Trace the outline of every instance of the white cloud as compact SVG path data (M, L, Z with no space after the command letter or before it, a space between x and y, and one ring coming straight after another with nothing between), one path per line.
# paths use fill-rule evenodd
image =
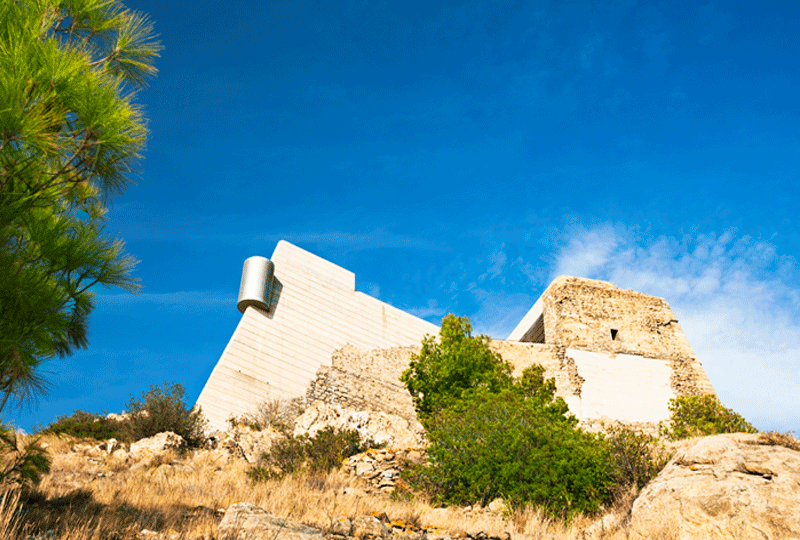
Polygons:
M435 300L429 300L426 306L406 308L403 310L417 317L428 320L432 318L439 320L431 321L438 325L440 325L440 320L447 314L445 308L440 306Z
M764 429L792 429L800 431L800 413L796 404L800 389L800 286L797 267L790 258L780 257L771 243L746 236L737 237L735 231L668 237L648 238L631 229L606 224L592 228L573 228L568 234L555 262L556 275L563 273L611 281L615 285L663 297L669 302L723 403L741 413Z

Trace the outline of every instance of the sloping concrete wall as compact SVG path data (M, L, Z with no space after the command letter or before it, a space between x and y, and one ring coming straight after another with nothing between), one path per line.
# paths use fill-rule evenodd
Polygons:
M355 274L287 242L280 241L271 258L275 266L275 277L269 311L248 307L197 401L213 429L225 429L228 417L252 411L261 402L269 397L293 397L303 395L321 365L330 365L333 352L349 344L364 350L378 349L419 344L425 334L437 334L439 329L434 325L355 290Z

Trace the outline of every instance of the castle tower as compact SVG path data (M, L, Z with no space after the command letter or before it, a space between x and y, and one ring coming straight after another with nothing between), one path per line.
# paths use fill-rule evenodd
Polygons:
M571 410L584 424L603 419L654 425L669 417L668 404L670 399L680 396L715 393L669 305L664 299L634 291L621 289L608 282L565 276L560 276L553 281L509 336L502 350L505 357L520 367L535 362L547 367L547 376L556 377L558 393L568 404Z

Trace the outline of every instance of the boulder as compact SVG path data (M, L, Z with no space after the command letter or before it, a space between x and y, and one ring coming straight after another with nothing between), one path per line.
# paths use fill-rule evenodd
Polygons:
M679 450L659 475L646 486L634 502L631 513L631 526L635 529L653 531L669 529L677 539L713 538L800 538L800 451L781 446L774 445L767 434L729 434L706 437L695 441Z
M353 429L359 432L363 438L370 439L379 444L384 444L390 447L401 448L418 447L424 442L424 431L417 421L411 422L400 416L381 412L357 410L344 407L340 405L316 401L310 405L296 421L294 432L295 436L307 435L312 436L321 430L327 427L343 430L349 430Z
M250 428L246 426L234 426L227 432L217 445L234 457L244 459L249 463L254 464L259 461L263 453L269 452L274 441L282 437L280 433L271 428L259 431Z
M131 444L129 453L132 458L137 459L141 459L149 456L153 457L164 454L169 451L180 452L186 448L186 441L180 436L170 431L160 433L154 436L137 441Z
M223 540L273 540L277 538L284 540L323 540L323 531L316 528L290 522L285 519L268 513L264 509L249 503L237 503L230 506L227 510L217 529L218 537Z
M374 516L360 516L354 520L352 528L352 536L357 540L376 540L386 538L388 534L388 530L381 520Z

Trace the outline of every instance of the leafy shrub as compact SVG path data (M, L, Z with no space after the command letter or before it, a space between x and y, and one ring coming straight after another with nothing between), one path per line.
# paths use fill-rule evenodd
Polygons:
M185 391L181 383L164 383L161 388L153 384L148 392L143 392L141 401L131 396L128 406L128 418L127 423L133 440L152 436L165 431L171 431L183 437L189 446L198 446L205 441L204 433L206 422L199 408L188 409L185 403Z
M614 486L614 498L619 498L632 489L637 491L641 489L662 470L670 458L670 454L658 438L623 425L617 425L608 429L605 442L608 446L611 457L611 473Z
M419 354L413 356L408 368L400 378L412 396L418 416L422 422L434 413L449 407L477 392L485 391L496 393L513 386L512 367L488 347L489 337L482 335L472 337L470 319L448 314L442 321L439 340L432 336L426 336Z
M313 437L303 436L288 436L275 442L269 452L262 455L260 464L247 472L254 481L260 481L281 477L303 469L313 473L326 472L341 465L344 459L351 456L379 446L370 440L364 440L356 430L337 430L330 426L317 432Z
M38 444L38 440L33 439L26 442L22 441L11 425L3 424L0 427L0 484L11 484L26 485L38 483L42 474L50 470L50 459L45 449Z
M104 415L78 410L71 414L59 416L56 421L40 431L43 433L64 434L79 438L91 438L99 440L114 438L120 440L129 440L131 435L126 422L108 418Z
M486 503L499 496L512 504L535 503L551 515L568 517L581 512L594 512L611 499L613 482L611 450L600 436L582 432L563 399L555 397L555 381L544 379L544 368L537 365L526 369L519 380L513 379L511 366L490 349L487 336L472 336L468 319L449 315L443 319L438 341L429 336L425 338L421 350L401 378L413 397L418 416L428 430L428 464L411 468L405 477L413 487L427 491L436 501L460 504Z
M580 430L574 417L565 415L566 405L560 400L545 405L511 391L499 394L486 393L469 399L469 406L462 409L449 408L430 418L428 424L428 464L414 469L408 481L417 487L425 489L437 501L459 504L485 504L500 496L512 504L535 503L552 515L567 517L580 512L594 512L610 498L610 452L597 436Z
M669 408L671 415L669 423L661 426L661 434L673 440L724 433L735 433L740 432L757 433L756 429L740 415L732 410L724 407L715 395L709 394L701 396L683 396L670 400Z

